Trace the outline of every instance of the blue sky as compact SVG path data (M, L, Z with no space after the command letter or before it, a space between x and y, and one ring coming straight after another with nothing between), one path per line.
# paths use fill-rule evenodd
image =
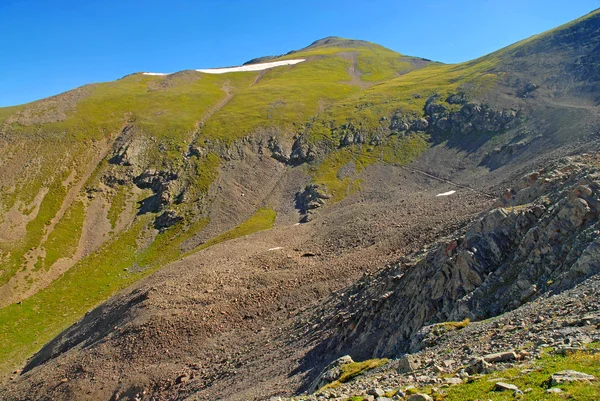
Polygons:
M257 56L283 53L306 46L316 39L332 35L373 41L402 53L449 63L465 61L491 52L519 40L567 22L600 7L600 0L345 0L296 1L240 0L0 0L0 106L20 104L59 93L87 83L113 80L137 71L168 72L189 69L237 65Z

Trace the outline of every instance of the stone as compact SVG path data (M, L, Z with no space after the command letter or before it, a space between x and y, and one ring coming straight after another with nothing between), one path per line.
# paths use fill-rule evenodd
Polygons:
M559 388L556 387L548 389L547 388L546 393L560 394L564 391Z
M463 381L461 378L455 377L451 377L449 378L444 378L444 382L445 384L453 386L454 385L458 385L463 383Z
M445 370L441 367L437 365L434 365L433 368L432 368L435 373L440 374L445 372Z
M518 387L515 385L507 383L501 382L496 382L495 387L494 386L495 391L516 391L514 392L520 391Z
M595 376L573 370L565 370L553 374L551 377L551 385L553 386L558 385L564 383L579 381L592 381L597 380Z
M380 397L376 398L376 401L393 401L392 398L384 397Z
M454 360L445 360L441 363L443 364L445 368L449 368L450 367L456 363Z
M492 371L492 365L486 361L482 358L476 358L470 362L468 367L466 368L466 372L469 374L483 374L488 373Z
M407 401L433 401L432 397L431 397L428 395L421 393L411 394L407 399Z
M341 376L342 372L341 367L354 362L348 354L337 359L329 364L313 382L310 387L309 392L313 392L326 385L336 380Z
M393 400L400 400L404 399L407 395L404 391L400 390L398 390L395 395L394 394Z
M485 362L492 363L504 362L513 361L517 359L517 354L513 351L509 351L507 352L503 352L491 354L484 356L483 359Z
M371 388L367 393L368 395L372 395L376 397L382 397L386 394L385 393L382 389L378 388Z
M174 225L183 220L183 217L179 216L175 211L170 210L165 212L155 219L154 226L157 230L163 230Z
M398 373L409 373L419 368L419 364L418 363L414 357L410 355L403 355L398 361L398 367L397 369Z

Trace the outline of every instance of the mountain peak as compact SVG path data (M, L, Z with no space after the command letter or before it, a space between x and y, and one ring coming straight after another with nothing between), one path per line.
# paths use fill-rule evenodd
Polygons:
M315 41L308 46L302 50L318 48L319 47L355 47L372 45L372 43L367 41L351 39L334 36L330 36Z

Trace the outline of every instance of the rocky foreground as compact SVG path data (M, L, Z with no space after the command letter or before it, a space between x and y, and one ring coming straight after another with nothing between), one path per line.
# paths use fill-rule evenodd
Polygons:
M597 366L600 360L600 276L595 276L572 289L558 294L547 294L533 302L498 317L479 322L451 322L427 326L422 329L424 350L388 361L382 360L383 365L368 371L344 383L338 382L344 372L344 366L350 367L355 363L350 356L345 356L332 363L319 377L316 382L320 388L310 395L288 398L284 400L338 400L357 399L386 401L390 399L399 400L420 400L445 399L452 391L453 387L478 381L493 383L487 386L493 394L479 394L477 398L486 399L498 392L507 392L511 395L527 395L536 396L541 394L569 396L568 390L562 390L565 382L577 381L600 392L596 376L572 370L553 371L546 375L546 381L538 383L538 388L522 388L512 383L511 378L503 378L505 371L513 369L510 376L521 377L537 369L539 359L547 355L570 355L575 354L590 355ZM487 377L492 371L498 374Z
M306 330L323 330L330 338L314 350L325 355L346 355L333 360L306 388L306 395L295 399L373 400L402 399L418 400L441 399L475 399L496 396L504 392L532 399L539 397L569 397L569 386L563 389L561 384L574 382L590 388L584 391L577 387L572 391L600 395L598 380L600 329L600 176L598 155L594 153L565 158L548 167L526 175L463 233L444 239L427 249L360 281L353 286L334 295L306 321ZM555 355L564 355L563 365L573 367L585 366L580 358L597 367L584 373L574 369L558 369L548 373L535 387L520 388L509 379L524 378L532 372L540 372ZM454 397L452 388L483 381L493 393ZM505 378L491 373L507 369L510 373ZM593 397L572 395L571 399L598 399ZM380 358L398 355L402 357L390 360Z

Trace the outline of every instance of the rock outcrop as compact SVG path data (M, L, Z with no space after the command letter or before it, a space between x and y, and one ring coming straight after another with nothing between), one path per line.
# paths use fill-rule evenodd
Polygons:
M312 216L318 208L322 207L332 196L327 192L327 188L323 185L317 184L308 184L303 191L296 194L296 207L303 216L300 222L306 222L310 221Z
M358 359L399 355L409 350L418 351L422 343L421 328L436 322L485 319L512 310L545 293L569 288L593 274L600 272L600 223L598 219L600 211L600 159L596 153L561 160L556 166L528 174L501 198L495 207L473 223L464 234L438 243L428 252L413 256L412 260L392 266L373 276L367 275L358 283L330 301L322 312L322 316L332 316L320 326L333 333L324 346L333 355L347 353Z

